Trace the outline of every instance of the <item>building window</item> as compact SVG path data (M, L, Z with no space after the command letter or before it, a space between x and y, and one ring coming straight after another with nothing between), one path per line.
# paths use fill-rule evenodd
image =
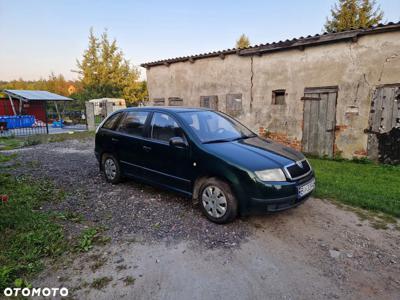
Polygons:
M156 106L165 106L165 99L163 98L154 98L153 101L153 105Z
M237 116L241 114L242 112L242 94L227 94L226 99L226 111L229 115L233 116Z
M169 99L168 97L169 105L170 106L183 106L183 99L178 97L170 97Z
M214 95L212 96L200 96L200 107L204 107L213 109L214 110L218 110L218 96Z
M284 105L285 103L285 99L286 91L283 89L278 89L280 90L276 90L272 91L272 104L275 105Z

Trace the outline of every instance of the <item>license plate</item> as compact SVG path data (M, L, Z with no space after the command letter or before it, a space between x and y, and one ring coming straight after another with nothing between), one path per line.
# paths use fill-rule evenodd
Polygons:
M298 186L298 198L300 198L312 192L315 188L315 179L312 179L312 180L300 186Z

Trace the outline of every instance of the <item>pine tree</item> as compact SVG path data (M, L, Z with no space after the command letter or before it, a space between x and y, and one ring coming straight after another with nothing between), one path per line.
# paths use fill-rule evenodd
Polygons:
M375 9L376 4L376 0L339 0L331 10L331 19L327 19L325 26L325 30L329 32L337 31L350 30L350 29L367 27L378 24L382 20L383 16L383 12L381 11L379 6Z
M383 18L383 12L381 11L379 6L375 9L376 4L375 0L370 1L368 0L363 0L359 11L359 22L362 28L363 27L369 27L373 25L375 25L381 22Z
M250 42L248 37L244 34L242 34L238 40L236 42L236 48L246 48L250 46Z
M140 86L138 82L139 74L138 70L130 64L128 60L124 58L124 54L119 48L115 39L110 41L106 30L98 39L94 34L91 28L89 36L89 44L83 55L82 61L77 60L78 71L82 84L83 91L78 97L85 100L104 97L117 98L123 98L129 103L133 103L143 99L138 99L138 95L141 93Z

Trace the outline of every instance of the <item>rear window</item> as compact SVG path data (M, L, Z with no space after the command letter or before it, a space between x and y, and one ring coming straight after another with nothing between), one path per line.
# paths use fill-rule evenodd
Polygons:
M107 129L113 130L118 122L119 119L121 115L121 113L117 113L108 118L107 121L103 124L102 128Z
M118 131L126 133L135 136L143 136L144 126L145 123L148 115L148 112L138 112L130 111L132 112L127 112L124 118L120 124L118 128Z

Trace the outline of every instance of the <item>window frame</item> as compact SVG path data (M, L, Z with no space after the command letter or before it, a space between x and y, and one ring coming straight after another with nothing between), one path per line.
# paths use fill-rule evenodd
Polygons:
M243 94L241 93L229 93L231 94L226 94L225 110L228 115L232 117L237 117L243 114ZM230 102L230 99L237 99L240 98L240 110L234 110L229 108L228 102Z
M272 90L272 100L271 104L274 105L286 105L286 89L275 89L277 90ZM278 96L283 96L283 103L277 103L276 97ZM280 94L283 93L283 95Z
M166 102L165 98L153 98L152 103L153 101L153 106L162 107L160 106L166 106ZM162 105L161 104L162 102Z
M218 106L219 102L218 95L209 95L207 96L200 96L200 107L206 108L218 111ZM208 106L204 105L205 103L206 101L208 104ZM214 104L216 105L213 105Z
M175 107L184 106L183 99L184 98L178 97L169 97L168 100L168 106L173 106ZM171 105L172 101L173 102L175 101L179 101L181 103L178 105L174 105L176 104Z

